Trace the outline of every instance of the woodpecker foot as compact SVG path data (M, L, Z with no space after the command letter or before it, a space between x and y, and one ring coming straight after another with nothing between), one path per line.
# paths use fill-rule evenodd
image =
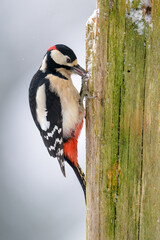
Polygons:
M85 97L89 99L93 99L97 97L95 97L91 96L87 88L87 82L89 78L88 74L86 74L86 75L82 77L82 84L80 94L81 99L80 97L80 102L82 103Z

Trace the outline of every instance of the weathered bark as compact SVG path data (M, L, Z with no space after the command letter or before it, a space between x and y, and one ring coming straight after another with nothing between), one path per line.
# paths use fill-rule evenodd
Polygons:
M86 60L90 75L88 85L91 95L96 96L96 98L87 101L86 119L87 151L87 240L110 240L114 239L119 240L125 239L132 240L159 240L160 236L160 0L153 0L151 8L137 1L116 0L100 0L98 4L99 14L91 19L87 26L87 31L86 50L87 48ZM142 15L142 19L135 21L136 12Z

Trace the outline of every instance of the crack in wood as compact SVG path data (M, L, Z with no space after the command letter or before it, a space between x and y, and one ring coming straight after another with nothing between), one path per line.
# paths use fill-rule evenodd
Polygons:
M115 211L114 228L114 239L116 236L116 228L117 212L117 204L119 192L119 180L120 172L119 174L120 157L120 131L121 127L120 129L121 119L121 113L122 97L122 88L124 88L125 84L125 51L126 39L124 36L123 53L124 53L123 58L123 72L122 74L123 78L122 82L122 86L120 86L120 90L119 107L118 124L118 142L117 159L117 167L116 165L117 169L116 168L117 176L117 188L115 194L114 211ZM126 21L125 23L125 30L126 28Z
M115 192L114 207L114 214L115 212L114 221L114 237L115 239L116 227L117 211L117 205L119 190L119 167L120 161L119 157L120 149L120 130L121 114L121 88L120 86L120 91L119 106L118 124L118 142L117 157L116 167L117 181L117 187Z
M140 184L140 194L139 207L139 211L138 228L138 240L140 240L140 236L141 220L141 212L142 196L142 189L143 167L143 155L144 139L144 123L145 107L145 92L146 88L145 90L146 80L145 72L146 60L146 37L144 40L144 50L145 48L144 55L144 84L143 101L143 105L142 122L142 130L141 147L141 167Z

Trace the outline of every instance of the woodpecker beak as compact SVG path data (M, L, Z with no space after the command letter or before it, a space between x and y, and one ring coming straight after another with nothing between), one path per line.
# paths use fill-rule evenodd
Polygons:
M72 68L73 73L75 73L83 77L86 76L87 72L88 71L84 70L79 64L75 66Z

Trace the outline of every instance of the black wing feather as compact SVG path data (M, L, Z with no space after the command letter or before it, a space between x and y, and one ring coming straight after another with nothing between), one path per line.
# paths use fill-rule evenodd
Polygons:
M50 125L49 129L46 130L48 131L41 130L40 132L43 139L44 143L47 148L50 155L57 158L59 162L62 172L64 175L65 176L64 158L63 145L63 137L62 118L62 113L60 99L56 93L51 91L49 87L50 85L49 81L48 81L46 82L45 83L46 103L47 117L47 121L51 122L50 123Z
M33 78L30 85L29 94L30 106L33 118L38 128L43 139L44 143L47 148L50 155L57 158L59 162L62 172L65 176L64 158L63 145L63 138L62 117L62 113L60 99L56 93L51 91L50 88L50 81L42 76L41 81L40 79L38 83L39 76L39 74L37 78L37 73ZM46 131L42 130L40 125L38 121L37 122L36 109L36 93L39 87L44 84L45 84L46 104L47 119L50 123L49 127Z
M45 82L46 88L45 87L46 95L46 101L47 117L47 121L51 122L50 123L50 125L49 129L46 130L48 131L41 130L41 134L48 151L50 146L54 146L55 144L56 139L61 139L63 135L62 131L62 117L60 99L56 93L50 91L49 86L49 82L47 82L46 84ZM57 143L55 147L56 150L54 151L49 151L50 155L54 157L56 157L58 148L60 147L58 143ZM51 134L54 129L55 129L54 133L52 137L48 137L48 140L45 136L50 133ZM59 129L60 130L61 128L61 131L58 132ZM54 127L58 126L57 127L57 128ZM58 130L57 129L58 127ZM63 145L62 146L63 148Z

